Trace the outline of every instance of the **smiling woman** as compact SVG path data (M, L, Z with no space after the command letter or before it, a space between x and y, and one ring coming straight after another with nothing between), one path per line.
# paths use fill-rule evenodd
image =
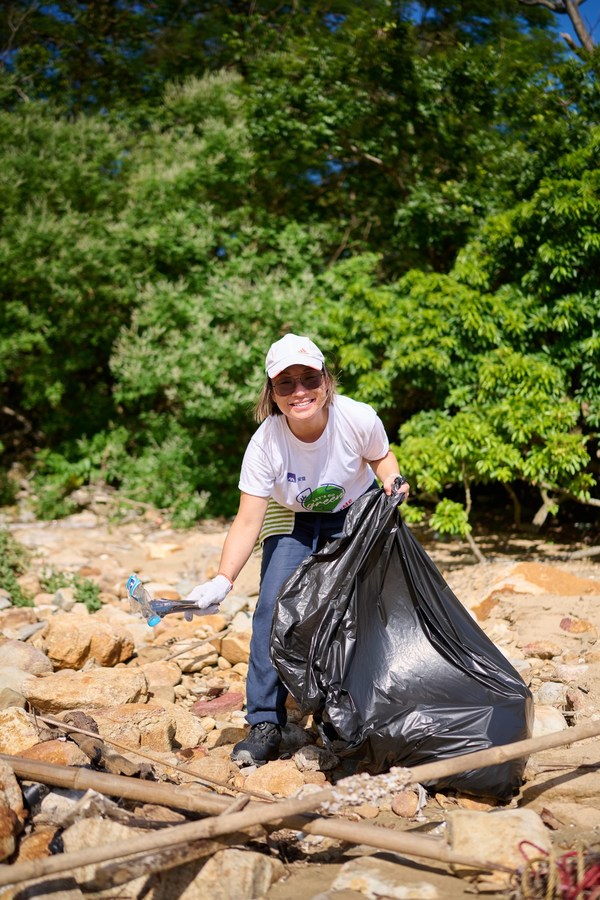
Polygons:
M234 747L232 759L240 765L261 764L277 757L281 738L281 728L286 722L286 691L270 661L270 634L276 598L283 583L308 556L342 533L347 511L355 500L377 486L375 476L381 481L386 495L398 490L406 497L408 484L398 485L399 471L381 420L372 407L336 393L336 381L326 368L323 353L310 338L289 333L271 346L265 361L266 379L254 413L261 424L251 440L244 455L239 483L241 494L239 508L225 541L217 577L195 588L186 599L196 604L200 615L224 600L261 535L263 549L259 598L254 615L247 685L247 719L251 727L248 737Z

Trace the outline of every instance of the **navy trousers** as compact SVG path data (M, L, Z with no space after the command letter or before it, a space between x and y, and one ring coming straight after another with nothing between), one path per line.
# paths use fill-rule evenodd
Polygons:
M287 692L270 661L270 635L276 600L283 583L310 554L322 548L327 541L341 536L347 510L333 513L296 513L293 533L285 535L274 535L264 540L259 597L254 615L247 683L247 720L251 726L265 721L285 726L287 717L285 705Z

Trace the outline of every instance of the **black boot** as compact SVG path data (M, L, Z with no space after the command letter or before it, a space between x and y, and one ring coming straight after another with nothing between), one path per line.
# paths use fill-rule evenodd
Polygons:
M240 766L251 765L262 765L277 758L281 739L281 726L270 722L264 722L252 726L247 737L234 746L231 756L232 761Z

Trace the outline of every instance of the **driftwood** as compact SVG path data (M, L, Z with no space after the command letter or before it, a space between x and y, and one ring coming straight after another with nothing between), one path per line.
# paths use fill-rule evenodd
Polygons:
M0 758L12 767L16 775L80 789L92 787L132 799L160 803L178 808L212 813L212 818L173 827L160 833L133 839L128 843L126 855L121 844L112 844L47 859L0 867L0 885L13 884L93 864L156 851L177 845L239 832L255 825L269 825L276 828L286 827L404 854L486 869L502 868L489 861L468 859L450 850L441 839L384 829L363 823L352 823L333 818L310 818L305 815L331 800L338 789L330 788L313 793L306 797L269 803L253 803L240 812L230 812L231 801L224 797L192 793L187 789L139 781L121 776L112 776L80 770L62 771L62 767L0 754ZM406 770L412 783L436 780L450 774L493 765L554 747L562 746L600 735L600 721L594 721L567 730ZM169 793L169 799L165 799L162 789Z

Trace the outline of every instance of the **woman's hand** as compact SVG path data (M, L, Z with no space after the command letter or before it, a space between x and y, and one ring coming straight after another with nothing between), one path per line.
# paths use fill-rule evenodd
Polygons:
M397 493L402 495L402 500L399 502L405 502L408 498L410 490L410 486L406 480L398 473L389 473L382 483L383 489L387 496L390 496Z
M191 621L193 614L207 615L217 612L219 605L225 598L234 585L225 575L219 574L212 579L195 587L185 599L189 603L194 603L198 610L187 610L185 613L186 620Z

